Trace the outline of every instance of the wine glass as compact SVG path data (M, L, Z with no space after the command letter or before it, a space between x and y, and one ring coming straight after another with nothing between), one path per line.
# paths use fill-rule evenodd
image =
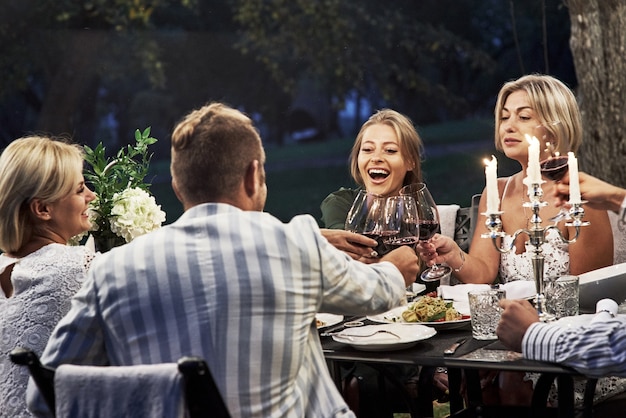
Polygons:
M568 171L568 156L561 154L560 149L566 152L570 149L568 136L565 132L563 125L560 121L552 121L539 125L533 129L536 137L544 142L546 146L546 150L550 155L548 158L540 162L540 172L547 178L554 181L560 181ZM570 219L568 209L561 208L560 212L549 220L552 222L558 222L563 219Z
M415 183L402 188L399 194L411 196L415 200L419 219L419 240L423 242L428 242L440 230L440 219L437 206L429 191L424 183ZM424 270L420 276L421 280L425 282L431 282L441 280L450 276L451 272L451 267L444 265L434 264L431 268Z
M414 247L417 243L419 239L419 221L417 204L413 197L406 195L388 197L385 206L385 215L381 224L381 230L385 245L390 249L396 248L400 246L409 246Z
M367 192L366 190L360 190L347 215L344 229L348 231L364 235L370 238L375 239L378 243L374 250L373 257L384 255L387 251L381 235L381 224L384 214L386 199L382 196Z

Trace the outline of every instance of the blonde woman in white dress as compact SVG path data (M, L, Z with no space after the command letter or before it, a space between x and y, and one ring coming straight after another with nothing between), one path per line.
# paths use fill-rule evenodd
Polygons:
M83 246L67 246L68 239L91 228L87 213L88 205L96 196L85 184L82 173L83 155L81 147L43 137L26 137L12 142L0 156L0 266L0 418L32 417L26 406L26 389L29 372L22 366L13 365L8 354L16 347L28 348L40 356L56 323L69 311L71 297L78 291L95 254Z
M577 152L582 140L582 128L580 112L574 95L570 89L557 79L546 75L528 75L504 84L498 95L495 110L495 146L509 158L519 162L521 171L507 178L499 178L498 183L501 205L503 230L509 234L521 229L530 227L531 210L522 206L523 201L528 201L528 188L523 182L528 164L528 142L524 135L537 136L537 126L548 126L540 137L540 160L550 157L548 142L563 155L570 151ZM527 243L528 237L523 234L515 241L513 251L503 255L495 249L490 239L481 238L481 234L488 232L482 216L477 225L468 253L464 253L452 239L439 235L429 244L420 247L420 255L427 264L445 263L452 267L456 278L463 283L493 283L497 280L503 283L517 279L534 280L531 258L531 246ZM609 219L605 210L585 208L585 219L591 224L581 229L576 243L567 245L561 241L556 231L549 232L542 247L545 260L545 275L555 276L569 274L576 275L611 265L613 261L613 238ZM525 385L528 390L521 390L520 373L499 373L498 377L486 374L483 384L489 382L494 384L491 394L498 398L493 401L505 404L529 404L532 394L532 385L528 380ZM560 211L550 199L546 199L548 205L541 208L540 213L544 226L551 224L550 219ZM596 401L605 398L607 393L622 390L614 384L603 379L599 384ZM574 228L565 226L564 221L557 225L564 238L573 239L575 232ZM555 186L554 181L544 178L545 182L541 186L546 197L552 196ZM509 235L498 241L501 248L509 248L513 238ZM486 212L486 197L483 191L478 210L479 214ZM559 120L562 130L553 129L550 123ZM515 389L509 389L508 379L515 380Z

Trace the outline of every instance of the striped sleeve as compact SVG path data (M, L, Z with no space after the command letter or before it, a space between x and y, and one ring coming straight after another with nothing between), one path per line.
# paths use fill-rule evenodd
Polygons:
M591 377L614 376L626 377L626 320L615 319L603 322L599 322L584 326L572 328L563 327L555 324L537 323L530 326L526 333L522 342L523 356L529 359L559 363L573 368L581 373Z

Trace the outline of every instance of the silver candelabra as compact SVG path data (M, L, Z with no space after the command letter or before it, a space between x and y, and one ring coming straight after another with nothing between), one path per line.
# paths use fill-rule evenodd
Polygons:
M557 223L543 228L539 212L542 207L548 205L543 200L543 191L539 183L532 183L529 188L529 201L523 203L523 207L528 207L532 209L531 227L526 229L520 229L515 232L509 248L501 248L496 241L507 234L502 229L501 212L489 213L482 213L487 217L485 224L489 231L480 236L484 238L491 238L495 248L501 253L507 253L513 250L518 236L525 233L529 238L530 243L533 247L532 262L536 287L535 305L541 321L546 322L554 320L554 315L546 312L544 290L544 259L542 245L545 241L547 233L550 229L555 229L563 242L571 244L577 240L581 226L587 226L590 222L583 221L584 213L583 202L572 204L569 210L570 221L564 225L575 227L575 236L571 239L566 239L558 228Z

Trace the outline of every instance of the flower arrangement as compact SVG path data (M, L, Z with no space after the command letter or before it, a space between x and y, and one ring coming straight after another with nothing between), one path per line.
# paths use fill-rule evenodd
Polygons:
M148 146L158 141L150 136L150 126L143 131L135 130L135 144L121 148L111 161L105 154L105 148L101 142L93 149L85 145L85 160L91 167L86 169L84 174L86 181L90 183L97 197L90 205L91 234L94 238L97 250L104 251L131 241L136 237L160 228L165 219L165 214L149 191L150 183L144 182L152 155L148 153Z

